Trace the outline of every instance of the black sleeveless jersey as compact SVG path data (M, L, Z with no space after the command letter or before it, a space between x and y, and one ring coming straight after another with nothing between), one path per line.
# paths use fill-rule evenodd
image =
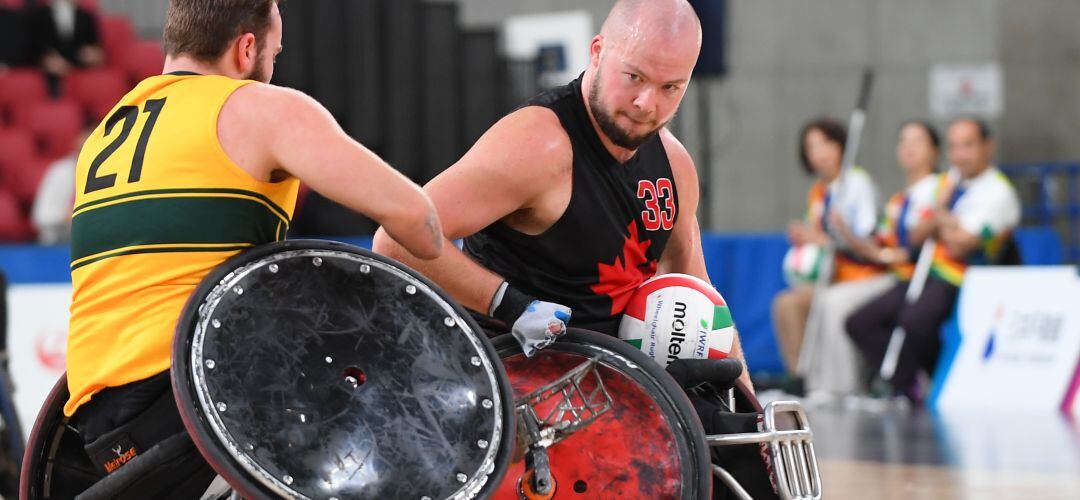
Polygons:
M465 239L464 251L482 265L507 279L516 288L542 300L564 304L572 309L571 325L615 335L624 309L633 291L643 282L653 276L679 213L676 187L668 157L659 134L643 144L629 161L620 164L604 147L585 107L580 79L542 94L524 105L546 107L555 113L569 137L573 149L572 194L565 212L552 226L539 235L531 236L512 229L500 221Z

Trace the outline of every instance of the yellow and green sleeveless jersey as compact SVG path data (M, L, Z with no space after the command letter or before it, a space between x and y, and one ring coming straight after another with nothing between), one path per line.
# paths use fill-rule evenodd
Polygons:
M73 291L67 353L68 384L71 395L64 409L68 416L102 389L141 380L169 369L173 331L184 304L202 279L216 266L246 248L283 239L291 219L300 182L294 178L274 183L258 181L230 160L218 142L217 123L221 108L233 91L251 82L221 77L180 73L147 78L126 95L89 137L79 155L76 172L76 193L72 223L71 268Z

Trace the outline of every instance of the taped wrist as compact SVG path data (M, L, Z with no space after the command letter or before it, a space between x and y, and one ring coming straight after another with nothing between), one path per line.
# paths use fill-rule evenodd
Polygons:
M505 323L507 326L512 327L515 322L526 310L529 304L537 299L518 290L506 282L504 282L499 291L501 292L501 301L498 292L496 294L492 305L491 316ZM494 300L499 300L496 304Z

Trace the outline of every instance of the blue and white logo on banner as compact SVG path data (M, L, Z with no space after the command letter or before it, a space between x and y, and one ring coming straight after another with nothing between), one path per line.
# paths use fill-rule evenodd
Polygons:
M956 327L948 337L935 378L935 393L929 402L938 409L1066 410L1076 389L1074 380L1080 364L1080 311L1076 301L1080 294L1080 280L1075 267L975 267L968 270L960 294Z

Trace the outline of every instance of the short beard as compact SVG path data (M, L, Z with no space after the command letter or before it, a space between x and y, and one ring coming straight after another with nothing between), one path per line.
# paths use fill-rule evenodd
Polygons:
M651 131L636 136L618 126L615 121L615 117L604 108L600 100L601 87L598 73L594 78L591 87L589 101L592 115L604 135L616 146L633 151L656 136L660 130L666 126L667 122L661 124Z
M269 75L266 74L265 64L263 63L264 59L262 56L263 47L259 47L256 56L256 63L249 74L246 77L246 79L264 83L269 83Z

